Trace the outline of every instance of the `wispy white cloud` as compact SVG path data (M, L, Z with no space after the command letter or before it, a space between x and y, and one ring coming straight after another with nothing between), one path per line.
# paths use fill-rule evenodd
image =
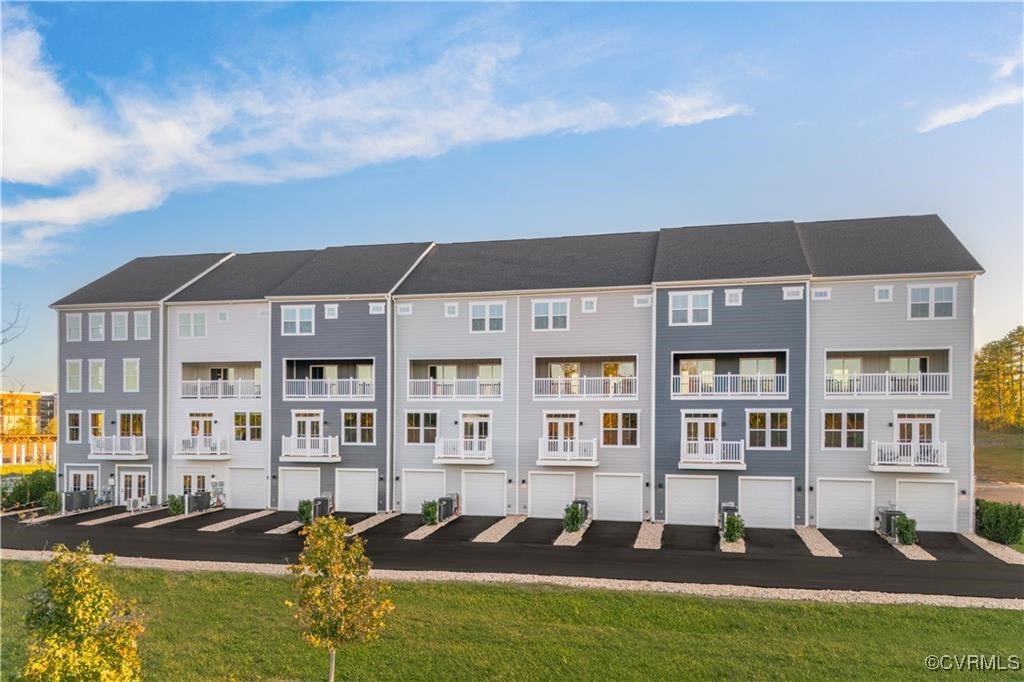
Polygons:
M1024 63L1024 44L1015 51L999 58L987 60L996 65L991 78L997 82L988 91L957 104L940 108L928 113L917 127L917 132L924 133L940 128L974 119L993 110L1008 106L1016 106L1024 102L1024 89L1017 78L1013 83L1007 83Z
M234 65L209 78L191 77L187 83L156 93L139 84L107 84L105 103L75 102L59 80L57 66L47 63L42 37L26 12L6 13L3 32L4 146L3 179L49 189L47 198L21 199L3 208L3 261L27 265L61 247L63 237L106 219L154 208L176 192L225 184L262 184L335 175L365 166L397 160L434 157L457 147L552 134L569 134L636 125L687 126L747 112L745 105L726 102L709 89L689 92L663 91L625 102L562 96L515 95L522 90L505 87L521 56L519 42L510 40L451 45L429 64L393 74L360 77L342 69L323 76L294 69L250 70Z

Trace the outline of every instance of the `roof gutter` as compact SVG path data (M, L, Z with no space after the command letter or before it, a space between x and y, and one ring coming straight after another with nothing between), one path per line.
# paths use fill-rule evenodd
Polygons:
M935 272L915 273L903 273L838 276L811 276L812 281L817 282L869 281L874 280L907 279L929 279L955 277L974 277L985 274L985 270L970 270L966 271Z

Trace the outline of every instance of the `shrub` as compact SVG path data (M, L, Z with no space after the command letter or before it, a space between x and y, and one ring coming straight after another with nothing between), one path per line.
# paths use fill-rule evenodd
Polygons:
M584 517L582 505L575 503L568 504L564 511L562 527L566 532L578 532L584 523Z
M436 525L438 522L438 502L435 500L425 500L421 506L421 514L422 520L425 525Z
M908 545L916 544L918 539L916 531L916 520L904 515L896 517L895 526L896 537L899 544Z
M41 503L44 509L47 514L55 514L61 511L61 496L56 490L50 490L45 493L42 498Z
M47 491L56 490L56 476L53 470L40 469L30 472L19 479L3 496L2 505L4 509L28 505L42 500L43 496Z
M996 502L978 499L976 503L976 515L975 524L977 533L983 537L1002 544L1015 544L1022 541L1024 537L1024 507L1020 504Z
M313 516L313 501L306 499L299 501L297 510L298 520L302 522L305 525L311 523Z
M742 518L739 514L729 514L726 518L724 533L724 537L727 542L736 542L744 538L745 532L745 524Z
M167 507L169 515L181 515L184 511L184 501L182 496L170 495L167 498Z

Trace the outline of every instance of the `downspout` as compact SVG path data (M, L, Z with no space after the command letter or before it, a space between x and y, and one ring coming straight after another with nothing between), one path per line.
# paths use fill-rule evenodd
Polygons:
M392 511L392 460L394 456L392 432L393 428L393 414L395 407L395 402L393 397L392 382L394 358L394 349L393 336L396 332L394 328L393 309L394 302L392 294L388 292L385 296L386 314L386 389L387 397L386 404L387 408L386 421L387 432L386 437L385 486L385 510Z
M810 525L809 512L809 491L811 484L809 477L810 461L810 431L811 425L810 416L810 378L809 374L811 347L811 304L810 281L806 281L805 286L805 342L804 353L805 357L804 390L805 394L804 445L804 511L803 518L805 527Z
M266 425L266 431L268 435L266 439L266 458L267 464L264 489L266 508L271 508L272 499L273 459L272 453L274 440L277 436L273 427L274 423L272 411L273 401L272 395L274 389L273 374L273 354L272 350L273 338L273 322L272 318L273 304L271 300L267 300L267 365L263 373L263 379L266 386L266 400L265 407L267 416ZM282 391L284 377L282 375Z
M515 354L515 387L514 438L515 473L514 483L515 489L515 507L518 514L523 511L520 503L521 489L521 480L529 480L528 476L524 479L520 477L522 473L520 469L520 386L521 381L520 368L520 307L521 297L516 295L515 316L516 333Z
M159 303L158 315L159 321L158 358L158 474L157 490L158 502L165 500L166 482L166 473L164 467L164 453L165 449L164 434L164 424L166 420L165 407L165 397L164 393L166 381L166 371L164 359L167 334L166 327L166 307L163 299Z
M974 363L975 341L975 294L974 285L976 277L972 276L970 280L971 310L968 357L969 369L968 398L969 402L969 453L968 502L969 506L968 531L974 532L976 519L975 498L975 439L974 435L975 411L974 387L975 375ZM950 376L952 394L952 372ZM949 363L952 365L952 356Z
M657 326L657 285L652 283L651 288L651 353L650 357L651 367L651 381L650 385L651 397L650 402L651 406L650 415L650 482L651 486L650 501L650 520L656 520L656 491L657 487L656 468L656 406L657 384L657 346L656 342Z

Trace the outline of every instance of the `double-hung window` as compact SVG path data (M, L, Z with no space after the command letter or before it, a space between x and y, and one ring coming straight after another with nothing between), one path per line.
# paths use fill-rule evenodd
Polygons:
M304 305L302 306L282 306L282 322L281 335L314 335L314 322L315 306L311 305Z
M234 412L234 440L239 441L245 441L258 442L262 440L262 412Z
M90 436L95 437L102 437L104 434L104 429L105 411L89 411L89 424Z
M504 331L505 302L474 302L469 304L470 314L470 333L500 332Z
M65 324L66 336L65 338L67 342L80 342L82 339L82 315L79 313L69 313L65 315Z
M866 428L866 413L862 411L823 411L823 449L864 449L866 442L865 438Z
M65 392L72 393L80 393L82 390L82 360L66 360L65 376L66 384Z
M115 312L111 314L112 330L111 338L115 341L121 341L128 340L128 318L129 312Z
M140 384L140 359L136 358L125 358L123 361L123 392L138 392Z
M134 336L135 340L150 340L151 336L150 325L150 311L136 311L133 313L134 327Z
M747 410L747 448L752 449L786 450L790 449L790 410Z
M198 338L206 336L206 312L180 312L178 315L178 323L179 337L184 338Z
M101 359L91 359L88 361L89 371L89 392L104 392L105 378L105 360Z
M438 412L407 412L406 417L407 424L406 431L406 444L432 444L436 442L438 425Z
M955 285L925 285L919 286L909 285L909 304L908 318L913 319L950 319L955 317Z
M638 412L602 412L602 445L606 447L638 447Z
M65 413L66 417L66 434L65 439L67 443L81 443L81 412L75 411L70 411Z
M669 326L694 325L710 325L712 321L711 291L695 291L693 292L675 292L669 294Z
M89 313L89 341L103 341L105 337L105 314L101 312L97 313Z
M375 411L366 411L354 410L352 411L342 411L342 419L341 440L342 444L363 445L375 445Z
M569 328L569 303L568 299L533 300L533 331L550 331L565 330Z

